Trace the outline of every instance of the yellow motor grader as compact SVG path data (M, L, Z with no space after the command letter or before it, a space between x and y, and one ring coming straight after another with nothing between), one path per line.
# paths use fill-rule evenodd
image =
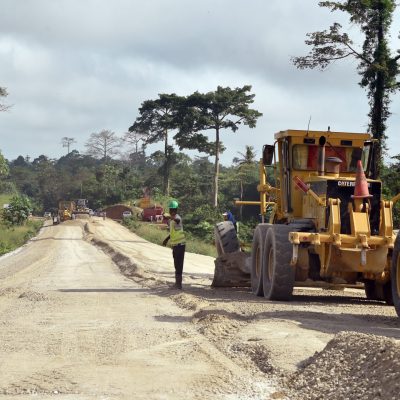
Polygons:
M290 300L294 286L311 286L324 287L333 286L351 287L363 281L367 298L384 301L395 306L396 312L400 317L400 241L393 232L392 206L400 198L399 194L389 201L382 198L381 181L368 178L374 165L374 142L368 133L331 132L325 131L288 130L275 133L275 145L264 145L260 168L259 201L236 201L237 205L259 205L262 221L254 230L251 254L247 264L250 271L252 293L273 300ZM224 222L216 225L216 240L219 253L232 253L232 259L240 258L237 239L230 222ZM216 268L216 281L223 280L222 273Z
M72 219L72 215L75 209L75 203L72 201L61 200L60 202L59 200L58 213L58 222L64 222L64 221Z

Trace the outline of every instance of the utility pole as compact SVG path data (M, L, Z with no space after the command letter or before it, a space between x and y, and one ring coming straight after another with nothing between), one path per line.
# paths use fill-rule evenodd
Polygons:
M77 142L76 141L74 138L64 137L62 139L62 143L63 147L67 147L67 154L71 153L70 152L70 145Z

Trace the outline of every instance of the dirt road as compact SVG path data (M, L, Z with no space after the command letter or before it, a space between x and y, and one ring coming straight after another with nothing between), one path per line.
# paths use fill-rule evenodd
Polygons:
M364 351L356 343L370 343L390 359L385 365L385 375L398 365L390 360L400 354L393 339L400 339L400 325L393 309L380 303L366 300L363 292L355 290L342 292L314 290L296 290L293 303L267 302L250 294L248 290L223 290L210 288L214 260L208 257L186 254L184 292L170 290L167 283L173 278L171 250L148 243L114 222L94 218L84 229L81 221L72 221L53 227L46 227L38 237L19 252L0 258L0 398L24 399L28 398L95 399L275 399L338 398L336 380L317 375L312 369L329 359L320 370L330 372L333 367L352 373L354 359ZM356 398L376 399L375 388L364 393L355 387ZM343 337L334 335L343 331L357 332ZM369 376L361 376L359 381L368 389L365 381ZM368 357L353 367L367 365ZM337 390L330 396L331 380ZM380 335L373 343L371 334ZM398 380L398 372L391 377Z

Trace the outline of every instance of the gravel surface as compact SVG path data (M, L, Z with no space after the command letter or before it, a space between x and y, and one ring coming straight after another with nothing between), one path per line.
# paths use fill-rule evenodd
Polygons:
M146 242L116 223L95 218L90 221L76 221L46 228L43 234L16 254L0 259L0 398L26 399L34 396L41 399L59 398L64 399L218 399L223 400L384 399L398 399L400 323L394 309L380 302L367 300L363 291L354 289L341 291L313 289L295 289L292 302L271 302L251 294L248 289L210 288L214 265L213 258L190 254L185 259L183 291L171 290L173 271L171 250Z
M287 378L286 385L291 389L289 398L303 400L330 399L334 400L338 399L349 400L359 399L370 400L382 399L389 400L398 400L400 395L400 344L396 341L380 336L343 331L333 338L322 352L318 353L305 362L298 372Z
M268 302L251 294L248 289L210 289L211 277L204 277L200 280L193 280L189 264L185 264L184 291L167 294L180 308L193 312L191 320L198 332L214 343L217 348L234 362L252 373L254 379L276 388L265 399L303 400L308 399L400 399L398 383L400 356L399 352L400 326L399 320L393 308L381 302L367 300L362 289L330 290L296 288L292 302ZM140 279L142 284L158 292L165 284L165 274L147 268L144 274L138 274L132 279ZM146 257L119 245L118 252L126 257L122 272L128 275L132 270L137 271L137 266L143 265L142 259ZM156 256L158 246L153 245L152 257ZM120 234L115 227L114 235Z

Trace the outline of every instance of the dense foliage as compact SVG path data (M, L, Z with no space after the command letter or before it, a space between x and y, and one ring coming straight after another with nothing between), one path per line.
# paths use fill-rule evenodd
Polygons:
M2 214L2 218L5 223L11 225L20 225L24 224L27 220L29 216L32 211L32 206L30 201L27 196L21 195L23 196L14 196L11 200L7 208L3 209Z
M160 169L164 163L163 154L154 153L148 156L143 149L137 153L133 153L125 159L98 159L88 155L84 155L75 150L58 159L50 159L43 155L31 161L21 156L9 162L9 175L4 182L14 187L15 191L30 197L33 202L35 213L41 213L56 208L60 199L68 199L87 198L91 208L95 209L118 203L133 203L147 193L156 202L165 205L170 197L178 199L180 203L180 213L197 215L206 222L212 224L221 218L221 213L230 207L234 211L233 198L257 199L258 167L254 161L245 168L241 168L236 165L221 168L219 197L220 205L216 210L210 204L210 195L212 188L213 163L206 157L191 158L184 153L176 153L176 162L171 169L170 180L170 196L163 196L164 182ZM244 216L257 215L259 209L256 207L248 209Z

